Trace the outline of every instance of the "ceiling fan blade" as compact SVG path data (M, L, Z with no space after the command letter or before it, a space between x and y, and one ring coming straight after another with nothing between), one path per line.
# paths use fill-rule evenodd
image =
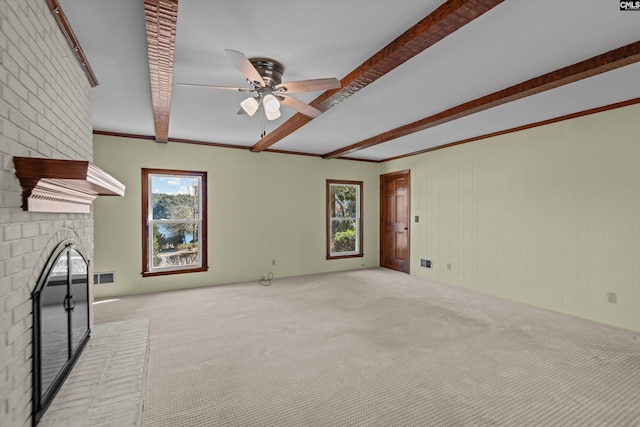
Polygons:
M283 92L290 93L303 92L322 91L332 89L337 89L341 87L339 79L333 78L322 78L320 79L314 79L290 82L283 83L276 86L275 89Z
M282 104L310 117L315 118L322 114L321 111L295 98L279 95L278 98Z
M257 82L262 87L266 86L265 85L263 78L246 56L246 55L240 52L234 50L228 49L224 50L236 66L250 82Z
M227 90L231 90L241 92L252 92L255 90L248 88L231 87L225 86L220 86L208 85L196 84L180 83L176 83L177 86L181 86L194 87L212 89Z

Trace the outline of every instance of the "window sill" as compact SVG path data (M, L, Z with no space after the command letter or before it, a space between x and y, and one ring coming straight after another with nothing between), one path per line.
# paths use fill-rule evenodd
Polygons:
M365 255L362 253L358 254L340 255L329 255L325 258L328 260L344 259L353 258L361 258Z
M166 276L167 275L182 274L198 272L204 272L208 271L208 267L206 266L204 267L186 269L166 270L162 271L144 272L141 273L142 277Z

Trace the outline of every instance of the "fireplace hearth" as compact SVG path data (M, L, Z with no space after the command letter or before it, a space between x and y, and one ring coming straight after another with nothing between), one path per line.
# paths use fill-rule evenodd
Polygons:
M89 317L89 263L72 241L63 241L53 251L42 272L32 295L33 306L33 404L32 425L36 425L62 385L80 355L90 336Z

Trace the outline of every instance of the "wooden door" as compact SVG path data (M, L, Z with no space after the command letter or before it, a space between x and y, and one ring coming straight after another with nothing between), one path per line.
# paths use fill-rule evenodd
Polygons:
M380 266L409 273L410 248L409 244L410 208L410 171L402 171L380 176Z

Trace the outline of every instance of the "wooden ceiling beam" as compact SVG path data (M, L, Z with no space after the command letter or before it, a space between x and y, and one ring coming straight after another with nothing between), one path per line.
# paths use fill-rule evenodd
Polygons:
M501 105L552 89L628 65L640 61L640 41L632 43L560 69L542 75L451 108L436 114L382 133L348 146L323 155L326 160L336 158L417 132Z
M172 87L175 44L178 4L178 0L144 0L144 4L148 50L151 90L156 142L167 143L168 138L170 110Z
M323 111L332 108L402 64L504 1L505 0L449 0L375 54L342 79L340 89L326 91L309 104ZM251 151L259 152L268 148L311 121L307 116L297 113L284 123L252 146Z

